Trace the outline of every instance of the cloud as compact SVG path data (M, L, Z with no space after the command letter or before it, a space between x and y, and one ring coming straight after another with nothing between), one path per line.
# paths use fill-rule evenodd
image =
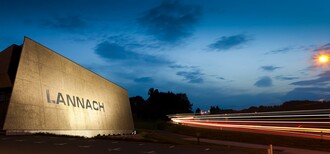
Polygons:
M203 83L204 81L204 79L202 77L204 74L200 72L200 71L197 66L192 66L180 65L174 64L176 65L171 65L167 67L171 68L177 71L176 75L184 77L184 80L186 80L190 83Z
M135 53L126 49L123 47L117 44L108 42L109 41L104 41L96 46L95 52L100 56L105 59L112 60L120 59L121 60L126 59L130 59L136 57L138 57L138 54Z
M253 95L251 94L243 94L231 96L222 97L221 102L226 102L222 104L231 107L229 108L240 109L248 108L252 106L258 106L262 105L265 106L278 104L282 103L281 100L277 99L282 95L278 93L261 93Z
M221 77L216 77L216 79L225 80L225 78Z
M329 101L330 97L329 93L330 91L330 87L321 88L319 87L298 87L300 88L296 88L289 92L284 96L283 97L284 100L311 100L328 99Z
M314 45L305 45L301 46L295 46L283 47L278 49L272 50L270 51L265 53L265 55L274 54L283 54L291 52L307 51L310 51L316 48L316 46Z
M178 76L182 76L186 79L183 80L187 80L190 83L203 83L203 81L204 81L202 77L203 75L199 70L195 70L193 71L180 71L176 73Z
M307 87L297 87L290 91L285 95L280 98L284 101L291 100L313 100L326 99L330 99L330 88L328 82L329 84L330 78L330 70L329 70L319 74L315 79L298 81L297 82L293 82L289 85L302 86L309 86ZM285 76L280 75L275 77L275 79L280 80L294 80L299 79L298 77L286 76Z
M194 66L190 66L178 65L177 65L173 65L169 66L169 68L176 69L186 69L193 68L191 69L196 68L198 67Z
M81 17L77 16L71 16L61 17L58 16L51 18L41 21L41 26L49 28L54 29L60 30L68 32L78 32L82 30L88 26L87 22Z
M291 47L284 47L276 50L269 51L268 53L275 54L286 53L294 49Z
M318 75L318 78L310 80L305 80L291 83L291 85L307 86L315 86L326 85L330 80L330 70L329 70L327 71L326 71Z
M153 81L154 80L150 77L143 77L139 78L135 78L134 81L140 83L149 83Z
M144 43L142 43L138 41L133 37L127 35L121 34L123 35L115 35L107 37L107 41L124 46L127 48L134 49L144 48L148 47L148 45Z
M162 2L159 6L152 8L145 13L142 17L138 18L138 22L142 26L146 28L147 32L157 38L158 40L166 42L177 42L191 35L193 31L194 25L198 22L201 13L201 9L199 7L191 5L186 5L182 4L178 1L174 0L175 1L169 0L171 1L166 1Z
M257 87L271 87L272 85L272 79L270 77L266 76L263 76L265 77L261 77L258 81L256 81L254 85Z
M314 52L329 52L330 50L330 43L329 43L327 44L326 44L314 50Z
M140 52L135 52L138 50L144 50L146 47L138 42L134 42L133 40L126 39L114 39L114 37L108 37L110 38L96 45L95 49L95 53L105 60L113 61L116 60L121 61L125 61L131 64L131 65L136 64L134 65L140 64L151 65L160 65L165 64L167 65L173 63L161 57L154 55L145 54Z
M223 36L219 38L216 42L209 45L209 49L210 48L214 50L220 51L227 50L231 49L235 47L239 47L252 39L243 34L239 34L237 35L227 36Z
M278 69L282 67L271 66L273 65L269 65L267 66L262 66L260 67L262 70L272 72L276 70L277 69Z
M294 77L288 76L278 75L280 76L276 76L275 79L280 80L292 80L299 79L299 77Z

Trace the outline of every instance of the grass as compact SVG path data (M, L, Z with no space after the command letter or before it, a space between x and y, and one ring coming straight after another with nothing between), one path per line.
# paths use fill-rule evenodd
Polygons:
M265 149L244 148L231 146L222 145L207 143L199 143L196 141L191 141L185 140L181 138L176 135L171 134L173 133L167 133L163 131L151 130L138 130L138 134L142 135L147 142L159 143L163 143L168 144L192 147L203 147L207 148L218 149L221 151L228 151L235 152L233 151L254 154L262 154L266 153L266 149ZM274 153L278 153L280 152L276 152Z
M202 146L210 148L215 148L220 149L226 151L234 151L247 153L254 154L262 154L266 153L266 149L265 149L243 148L224 145L213 144L209 143L198 143L196 139L196 141L191 141L185 140L175 134L181 134L174 131L173 132L174 125L168 122L151 120L146 120L136 119L134 120L135 128L137 131L137 135L139 135L143 137L143 141L146 142L163 143L176 145L187 146ZM194 133L195 133L194 128L185 128L189 130L190 130L188 134L184 134L182 135L186 135L195 137ZM175 129L179 132L181 130ZM280 152L276 152L274 153L278 153Z

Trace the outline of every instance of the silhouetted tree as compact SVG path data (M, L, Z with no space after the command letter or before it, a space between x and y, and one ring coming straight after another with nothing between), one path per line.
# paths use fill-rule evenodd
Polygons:
M186 94L182 93L175 94L172 92L166 92L168 93L163 92L159 92L158 89L150 88L148 92L149 96L149 97L146 102L146 108L148 112L146 113L150 116L148 117L157 118L165 118L167 114L184 113L192 113L191 109L192 105L189 100Z
M220 109L217 105L215 109L217 111L215 112L220 112Z
M222 110L217 106L211 106L210 109L210 114L218 114L222 113Z
M201 113L201 109L199 108L198 107L195 111L196 114L200 114Z
M133 116L134 116L138 118L143 117L145 112L145 105L146 101L140 96L134 96L136 97L132 97L128 100L130 100L131 108Z
M168 118L165 116L169 114L184 113L192 113L192 105L189 100L186 94L182 93L175 94L172 92L159 92L158 89L150 88L148 91L149 98L145 101L141 96L131 97L130 100L132 112L134 116L140 118L157 119L161 118L164 119Z
M210 114L215 114L215 108L212 106L211 105L209 112L210 110Z

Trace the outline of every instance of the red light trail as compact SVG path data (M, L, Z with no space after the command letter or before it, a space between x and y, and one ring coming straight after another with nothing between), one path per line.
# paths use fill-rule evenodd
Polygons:
M259 133L268 133L272 134L281 135L303 137L330 140L330 109L324 110L314 110L292 111L272 112L252 113L232 114L210 115L169 115L173 122L186 125L198 127L202 127L216 129L224 129L238 131L243 131Z

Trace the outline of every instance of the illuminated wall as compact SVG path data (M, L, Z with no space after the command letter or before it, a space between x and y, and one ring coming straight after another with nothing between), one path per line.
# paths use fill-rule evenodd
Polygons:
M25 38L21 53L8 107L3 126L3 130L8 134L44 132L48 133L74 135L90 137L100 134L127 134L132 133L134 128L130 106L127 91L115 84L92 72L64 57L39 44L28 38Z

